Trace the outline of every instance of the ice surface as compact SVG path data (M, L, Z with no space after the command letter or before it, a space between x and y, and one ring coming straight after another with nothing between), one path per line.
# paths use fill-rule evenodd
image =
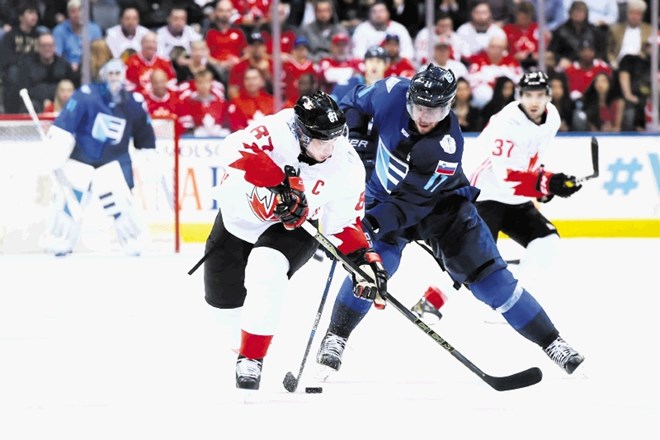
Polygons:
M0 440L209 439L357 439L361 438L516 439L660 439L658 362L660 239L562 239L561 258L552 271L558 288L535 293L567 341L586 356L586 361L571 377L562 372L538 348L498 321L496 315L464 289L451 292L442 321L432 327L485 372L499 377L537 365L545 372L543 382L526 389L497 393L391 307L383 311L373 310L349 341L342 370L327 383L322 394L304 394L304 386L314 386L314 353L324 332L343 270L338 270L306 369L296 394L286 393L281 383L286 371L297 372L331 263L312 261L293 278L278 333L265 362L261 390L253 393L234 389L235 354L223 347L211 308L204 302L202 272L186 275L202 254L202 247L186 247L180 255L145 255L136 259L117 254L77 254L59 259L43 255L0 256ZM405 305L412 305L428 285L448 283L427 254L411 244L400 269L390 283L390 292ZM518 250L505 240L502 254L515 257Z

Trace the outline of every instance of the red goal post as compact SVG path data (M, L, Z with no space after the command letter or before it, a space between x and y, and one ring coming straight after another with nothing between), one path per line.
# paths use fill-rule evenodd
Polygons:
M0 208L3 213L0 217L0 254L33 253L43 252L40 246L40 239L46 230L49 213L48 208L54 192L59 189L51 173L40 161L43 149L48 147L41 140L36 127L28 115L0 115ZM145 251L160 252L180 252L180 229L179 208L179 139L175 128L176 120L169 118L153 118L153 125L156 136L156 153L131 148L134 169L135 185L133 189L134 203L145 225L148 238ZM97 201L92 200L85 212L80 239L75 251L100 251L118 247L111 220L104 215ZM43 128L46 132L54 120L54 114L38 115Z

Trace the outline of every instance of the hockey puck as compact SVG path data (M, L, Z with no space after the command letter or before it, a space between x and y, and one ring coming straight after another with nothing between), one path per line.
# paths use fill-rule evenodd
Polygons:
M318 394L323 392L323 388L321 387L306 387L305 390L306 393L311 394Z

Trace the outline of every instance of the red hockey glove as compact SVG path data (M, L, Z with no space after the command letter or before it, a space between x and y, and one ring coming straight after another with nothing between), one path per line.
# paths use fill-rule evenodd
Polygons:
M305 189L303 181L296 173L295 169L288 165L285 168L285 177L283 182L279 186L269 188L275 194L276 202L274 214L283 224L286 229L292 230L300 226L306 220L309 213L308 205L304 191Z
M349 256L362 271L372 279L372 281L368 281L359 275L353 274L353 290L356 297L374 301L374 306L378 309L384 309L386 304L384 295L387 291L387 273L383 267L381 258L372 248L359 250L349 255Z
M538 191L545 195L555 195L566 198L572 195L583 187L578 184L577 185L575 176L570 176L563 173L551 173L542 170L539 175L536 186L537 191Z

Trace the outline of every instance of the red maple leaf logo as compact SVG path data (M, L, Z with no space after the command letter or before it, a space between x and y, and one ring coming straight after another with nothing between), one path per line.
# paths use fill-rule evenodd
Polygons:
M263 187L272 187L276 186L282 182L285 176L281 168L265 153L255 144L249 145L243 142L243 147L249 151L241 150L238 151L241 156L238 160L233 162L228 166L244 171L246 181L256 186Z
M250 208L255 216L265 222L275 220L273 213L275 207L274 198L272 194L268 196L259 196L256 186L247 197Z

